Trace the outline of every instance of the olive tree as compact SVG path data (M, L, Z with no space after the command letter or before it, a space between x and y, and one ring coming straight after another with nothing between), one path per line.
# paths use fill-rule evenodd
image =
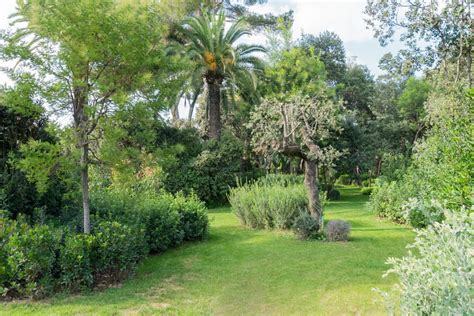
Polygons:
M252 131L252 143L256 152L264 154L280 153L290 157L300 157L304 162L305 168L304 181L308 196L308 206L311 216L318 221L322 229L323 211L319 196L318 175L318 165L323 164L327 165L342 154L333 147L325 144L334 132L339 131L338 116L338 105L334 103L325 91L320 92L311 97L305 97L298 95L294 95L285 99L267 98L255 109L251 116L250 127Z

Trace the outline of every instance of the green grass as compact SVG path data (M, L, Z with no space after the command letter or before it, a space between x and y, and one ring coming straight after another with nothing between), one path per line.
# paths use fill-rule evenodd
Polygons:
M0 308L0 315L15 315L38 314L48 315L69 314L107 314L130 315L167 314L272 315L305 314L330 315L364 315L385 314L377 293L371 291L374 287L386 289L396 280L380 277L387 268L384 262L388 256L401 256L406 252L405 245L413 240L413 235L408 228L377 219L366 210L367 197L361 195L358 188L343 188L341 200L330 204L326 210L326 219L342 219L350 221L353 227L351 241L347 243L307 242L296 240L291 233L278 231L255 231L240 226L236 217L226 208L213 210L210 215L211 223L210 235L208 241L188 244L159 256L151 257L144 261L136 275L120 286L100 292L94 292L77 296L58 296L41 302L17 302L5 304Z

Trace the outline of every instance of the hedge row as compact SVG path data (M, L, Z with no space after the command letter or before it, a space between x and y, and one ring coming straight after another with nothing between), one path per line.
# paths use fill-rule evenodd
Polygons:
M207 234L208 226L207 212L202 202L193 197L188 198L181 195L162 194L143 197L128 195L124 193L102 192L94 194L91 203L93 211L91 234L87 235L75 231L66 226L42 225L29 225L21 216L16 220L9 219L5 216L0 216L0 295L5 298L18 297L41 297L57 291L67 291L74 292L89 288L100 287L123 279L133 272L137 265L149 252L156 253L178 245L184 241L202 239Z

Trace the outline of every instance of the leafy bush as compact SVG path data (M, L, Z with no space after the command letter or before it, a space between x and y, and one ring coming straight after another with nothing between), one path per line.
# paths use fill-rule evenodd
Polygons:
M362 187L364 188L360 188L362 189L360 190L363 195L371 195L373 191L373 188L371 187Z
M4 294L15 296L41 297L53 290L56 265L56 254L57 254L61 237L61 231L45 225L42 225L31 228L26 228L20 229L13 232L6 242L4 249L7 259L6 271L2 286ZM19 226L13 222L9 222L14 226L13 230Z
M148 248L145 237L145 230L140 226L127 226L118 222L100 221L93 229L94 240L92 248L92 262L95 280L97 282L105 280L109 282L123 279L129 272L133 270L136 265L148 252Z
M405 222L401 209L402 204L409 198L409 192L405 191L394 181L388 182L384 182L380 179L377 179L371 195L370 194L369 206L370 210L375 214L381 217L390 219L396 222L403 223Z
M175 163L165 168L164 188L168 191L174 194L181 191L188 195L194 193L203 201L208 205L219 205L227 203L227 197L229 190L237 185L237 179L252 180L260 177L260 172L254 167L250 161L243 160L244 152L244 148L242 142L230 133L224 132L219 142L211 140L203 144L201 150L196 156L179 158ZM191 148L196 144L188 144Z
M410 166L406 168L397 181L377 181L370 202L371 209L380 216L389 218L401 222L409 221L420 227L427 225L438 217L440 207L416 207L406 216L407 212L404 206L411 198L416 198L421 203L428 205L435 199L442 208L459 209L464 206L468 207L473 204L473 192L472 179L474 175L473 159L474 149L472 142L472 123L470 118L472 110L472 97L467 97L460 87L442 87L434 90L425 106L428 111L427 119L433 125L426 138L416 144ZM425 212L435 212L431 216Z
M144 224L146 239L151 253L156 253L161 252L180 244L185 240L192 240L204 238L208 230L208 222L207 211L203 203L194 195L187 197L182 193L174 195L164 192L158 194L147 192L140 194L136 194L125 191L104 190L95 192L92 196L91 201L91 210L101 218L126 223L130 225Z
M306 211L302 211L300 215L296 217L293 225L292 229L298 239L305 240L310 239L316 236L319 230L319 222L315 219Z
M350 185L352 181L351 177L347 174L341 174L336 181L336 184L345 185Z
M184 233L183 240L202 240L207 234L209 225L208 220L207 211L203 202L200 201L197 197L193 195L187 198L182 194L177 194L172 206L176 210L180 217L179 227Z
M67 234L64 238L64 244L61 245L58 265L60 270L59 285L63 288L67 289L71 291L81 290L85 288L90 288L94 283L94 271L92 262L93 260L92 250L95 245L96 239L94 235L72 234Z
M340 192L338 190L334 189L333 189L327 192L327 199L332 201L339 200L341 196Z
M423 228L434 222L439 222L443 220L444 208L443 210L442 204L435 200L432 200L428 203L419 199L415 198L410 198L406 203L402 205L402 213L407 223L411 225L416 228Z
M394 304L400 305L401 315L474 315L474 302L472 295L474 263L472 259L472 249L474 249L474 238L473 213L469 214L465 209L460 212L445 211L446 221L439 223L435 223L422 230L418 230L415 241L409 248L416 249L415 254L410 251L408 255L400 259L389 258L388 263L393 267L384 275L395 274L399 276L399 283L394 290L401 292L400 301L396 300L388 292L383 295L391 300L391 310Z

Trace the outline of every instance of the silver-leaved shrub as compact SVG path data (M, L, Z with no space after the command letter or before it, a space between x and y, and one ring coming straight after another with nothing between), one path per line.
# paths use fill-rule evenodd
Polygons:
M415 251L409 251L408 255L402 258L389 258L387 262L393 266L385 275L392 274L398 275L399 281L394 290L400 292L400 296L389 293L382 293L391 303L389 307L393 314L396 305L399 305L399 310L402 315L474 315L474 296L473 292L474 268L474 228L473 224L474 214L462 208L461 212L444 211L445 220L441 223L436 222L424 229L416 230L417 235L414 244L407 246ZM400 298L394 300L394 296Z

